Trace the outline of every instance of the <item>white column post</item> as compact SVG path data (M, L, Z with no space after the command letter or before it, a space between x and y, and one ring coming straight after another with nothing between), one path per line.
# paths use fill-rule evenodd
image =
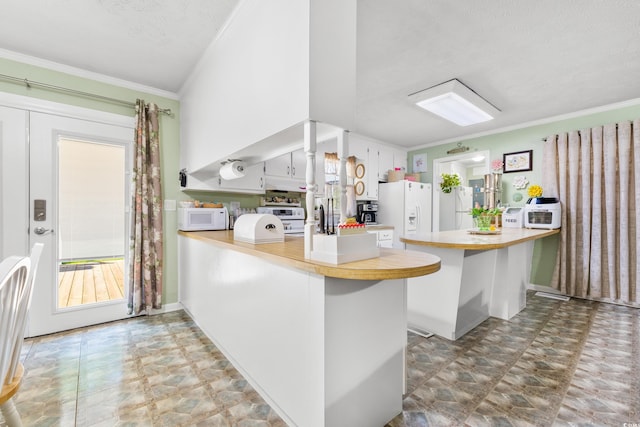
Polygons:
M337 146L339 158L339 172L340 194L340 223L343 224L346 222L346 210L347 200L346 191L347 177L346 164L349 151L348 142L348 131L344 130L338 134Z
M316 169L315 165L316 159L317 141L316 126L316 122L307 120L304 124L304 150L306 154L306 205L307 217L304 230L304 238L305 258L310 258L313 247L313 235L315 234L316 224L314 212L315 210L315 196L317 189L316 179L315 175Z

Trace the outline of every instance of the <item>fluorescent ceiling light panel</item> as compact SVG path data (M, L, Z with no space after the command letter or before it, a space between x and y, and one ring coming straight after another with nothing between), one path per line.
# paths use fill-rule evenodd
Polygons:
M491 120L498 115L500 111L473 91L456 79L455 79L419 92L409 95L409 99L420 107L461 126L466 126Z

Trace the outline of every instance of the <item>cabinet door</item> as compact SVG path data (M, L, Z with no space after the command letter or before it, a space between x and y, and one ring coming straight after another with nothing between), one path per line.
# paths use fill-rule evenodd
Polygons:
M287 153L278 157L265 161L265 175L277 177L291 177L291 153Z
M379 152L377 147L373 147L368 150L368 170L366 174L366 192L368 200L378 200L378 181L379 159Z
M381 145L378 148L379 157L378 178L378 182L387 182L388 178L388 171L394 169L394 158L392 149Z
M303 149L295 151L291 153L291 178L304 181L306 178L306 154ZM318 158L316 156L316 162L318 162Z
M408 172L407 152L399 150L393 150L393 165L394 169L399 168Z
M245 169L245 176L241 178L232 180L226 180L219 178L218 182L220 190L232 191L236 190L238 191L262 194L265 192L265 183L264 179L265 163L258 163L258 164L250 166Z

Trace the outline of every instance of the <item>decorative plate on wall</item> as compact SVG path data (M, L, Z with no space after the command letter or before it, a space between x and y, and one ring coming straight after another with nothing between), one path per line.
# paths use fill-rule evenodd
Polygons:
M361 163L357 165L355 171L356 178L361 179L364 177L365 172L365 168L364 164Z
M364 182L362 181L357 181L355 185L354 190L356 195L359 196L363 194L365 189Z

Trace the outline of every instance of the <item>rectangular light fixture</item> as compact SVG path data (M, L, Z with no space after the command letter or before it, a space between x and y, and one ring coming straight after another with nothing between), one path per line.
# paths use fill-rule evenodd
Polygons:
M446 82L418 92L409 95L409 99L418 106L461 126L466 126L491 120L497 116L501 111L492 105L455 78Z

